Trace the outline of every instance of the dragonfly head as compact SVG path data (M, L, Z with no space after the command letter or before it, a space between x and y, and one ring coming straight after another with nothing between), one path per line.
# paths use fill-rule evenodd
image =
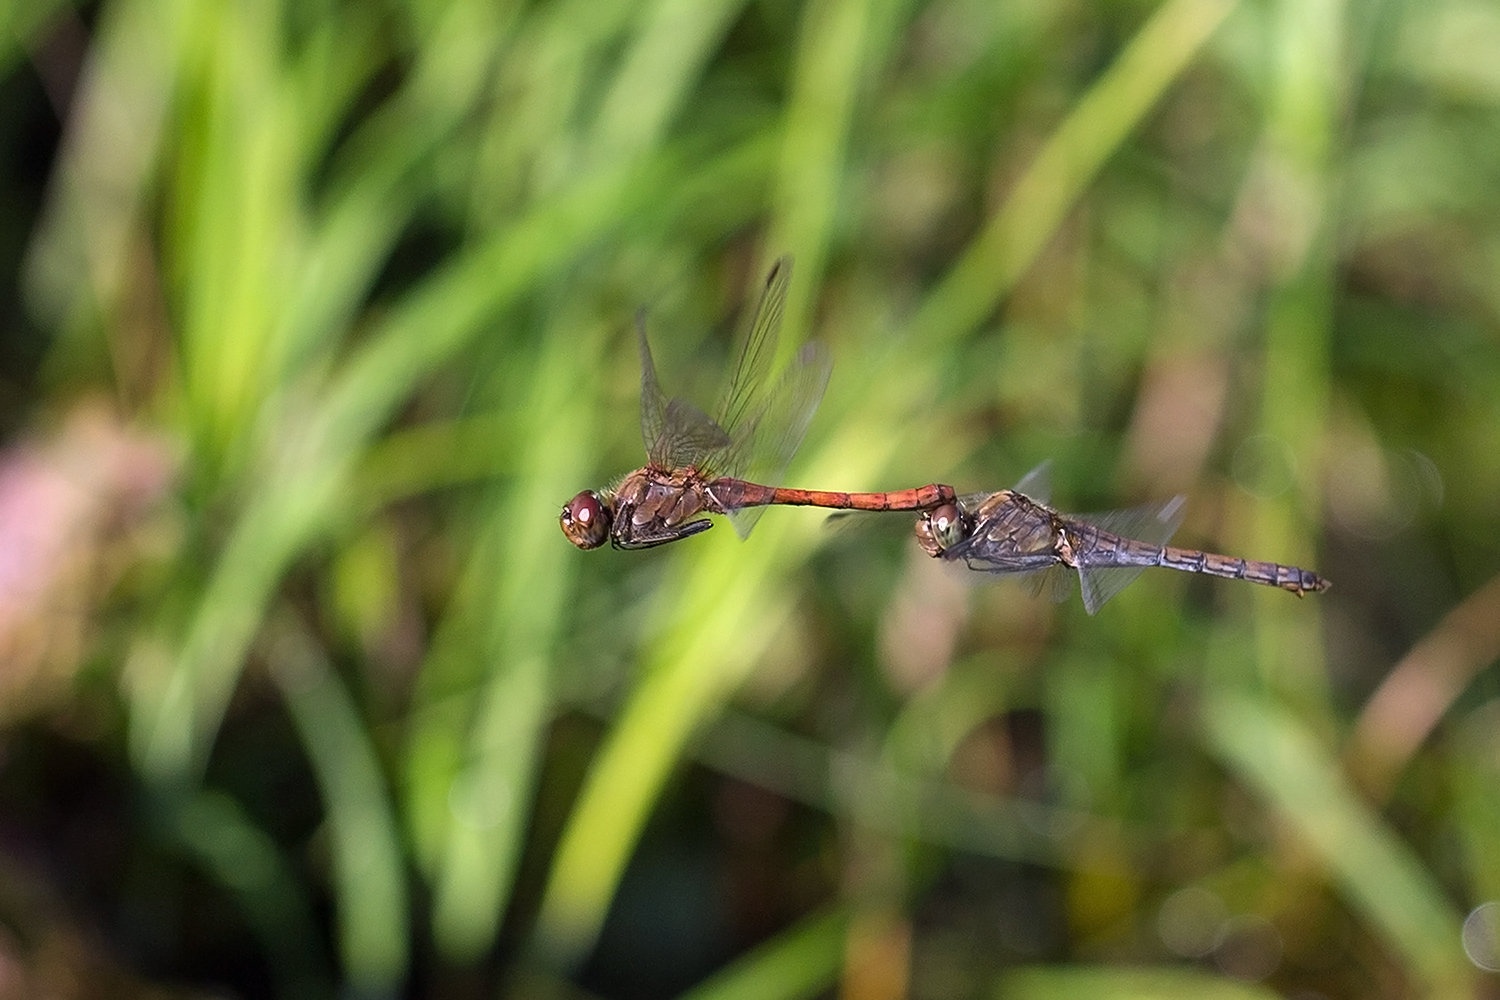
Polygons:
M930 556L937 557L964 538L966 529L962 512L956 504L948 503L924 512L916 523L915 531L919 545Z
M578 494L561 509L560 526L569 541L581 549L592 549L602 545L609 535L611 516L610 509L602 501L598 493L590 490Z

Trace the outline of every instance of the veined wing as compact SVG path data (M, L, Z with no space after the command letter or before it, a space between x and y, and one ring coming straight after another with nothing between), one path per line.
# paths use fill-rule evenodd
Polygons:
M965 562L972 569L999 574L1020 573L1043 569L1057 562L1059 558L1053 535L1050 510L1013 491L1001 491L993 494L970 494L960 498L966 519L967 534L941 554L944 559Z
M1045 596L1054 603L1064 603L1073 593L1073 573L1071 568L1059 562L1045 569L1025 572L1018 576L1019 581L1031 597Z
M1052 490L1051 474L1053 462L1047 458L1034 467L1012 488L1011 492L1021 494L1042 505L1047 504ZM975 517L981 505L998 493L981 491L958 495L958 506L966 517L971 519Z
M1116 511L1092 514L1064 515L1066 522L1097 528L1113 534L1159 547L1165 545L1180 526L1185 513L1185 498L1180 495L1168 500ZM1092 554L1088 544L1089 532L1075 532L1075 555L1077 559L1079 580L1086 611L1093 615L1109 600L1140 575L1146 567L1134 566L1107 566L1091 565Z
M1051 463L1043 463L1025 477L1015 490L989 494L969 494L959 497L959 503L966 518L970 519L970 531L965 537L942 553L944 560L963 561L971 570L1015 578L1033 597L1043 593L1055 602L1065 601L1072 589L1071 569L1062 564L1052 539L1050 517L1044 523L1040 519L1048 514L1035 501L1049 489L1046 478Z
M1033 599L1042 594L1054 603L1063 603L1072 592L1071 571L1059 562L1053 561L1041 568L1003 568L993 562L978 566L971 562L971 568L979 568L991 573L1009 575L1018 581ZM1017 482L1011 492L1021 494L1042 505L1048 504L1052 490L1052 459L1044 459ZM975 494L959 498L964 513L971 515L989 495Z
M737 439L741 424L758 411L758 397L769 376L776 354L786 295L789 288L792 268L792 257L784 256L777 259L772 265L749 323L743 326L734 353L734 362L715 411L716 423Z
M1020 493L1041 504L1049 504L1052 488L1052 459L1045 459L1028 472L1013 488L1014 492Z
M821 344L811 343L804 346L767 396L735 431L733 444L723 456L723 467L714 471L718 474L742 477L759 484L772 487L780 486L792 458L799 447L824 393L831 371L831 359ZM730 518L741 538L747 537L765 507L747 507L731 512Z
M994 494L985 492L975 492L959 495L957 499L960 507L966 517L972 517L984 501Z
M1032 469L1012 488L1011 492L1021 494L1040 504L1045 505L1051 492L1051 477L1052 461L1048 459L1040 463ZM959 507L966 518L973 519L983 504L998 493L978 491L959 495L957 499Z
M637 312L636 328L642 371L641 400L641 430L648 458L658 468L673 469L702 464L715 453L728 447L732 440L723 429L694 405L680 398L667 399L660 386L649 345L645 321L645 309Z

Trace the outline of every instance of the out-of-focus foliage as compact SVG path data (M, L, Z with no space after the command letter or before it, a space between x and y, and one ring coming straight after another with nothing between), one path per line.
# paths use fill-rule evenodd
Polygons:
M1485 2L937 0L450 0L29 3L0 3L1 409L10 437L0 461L0 944L4 990L154 995L156 989L306 996L1046 997L1473 996L1500 954L1500 277L1500 10ZM1096 615L944 572L910 543L910 517L874 514L832 530L811 510L773 510L744 544L727 527L653 552L574 551L555 528L561 502L641 464L633 312L645 305L667 391L710 402L738 304L780 253L796 255L783 346L817 336L837 358L831 386L787 481L825 489L1002 488L1050 456L1061 507L1093 510L1185 493L1184 543L1317 568L1335 587L1317 598L1154 570Z

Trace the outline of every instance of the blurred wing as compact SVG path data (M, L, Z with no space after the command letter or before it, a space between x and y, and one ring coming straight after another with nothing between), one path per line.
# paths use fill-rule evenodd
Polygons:
M1166 501L1105 513L1068 516L1068 520L1084 522L1121 536L1138 540L1154 546L1164 546L1180 526L1185 513L1185 498L1179 495ZM1086 611L1091 615L1138 577L1145 567L1092 567L1088 565L1088 552L1078 553L1080 586Z
M1041 504L1048 504L1052 488L1051 471L1053 462L1048 458L1033 468L1013 487L1013 491L1024 495Z
M1019 579L1031 597L1045 596L1054 603L1062 603L1068 599L1072 591L1072 583L1073 571L1071 567L1059 563L1046 569L1023 574Z
M1078 572L1082 597L1087 614L1093 615L1111 598L1139 576L1144 568L1090 568L1081 565Z
M821 344L812 343L804 346L764 401L735 432L733 445L725 456L725 467L718 474L740 476L765 486L779 486L822 398L831 372L831 358ZM748 536L764 507L751 507L732 512L730 518L741 538Z
M716 411L718 425L737 438L741 423L752 415L756 407L756 399L768 376L775 356L792 267L792 258L784 255L773 263L751 320L740 336L735 354L735 360Z
M982 523L976 525L973 533L943 551L940 558L950 561L962 561L972 570L998 575L1014 575L1043 572L1056 564L1057 556L1049 549L1034 551L1017 551L1011 546L997 547L992 539L985 536ZM966 511L974 510L969 504L974 495L959 498Z
M978 509L993 493L977 492L959 495L958 502L965 515L972 517Z
M1179 528L1185 515L1185 497L1179 495L1166 500L1121 510L1098 513L1064 515L1066 520L1086 523L1124 537L1159 546L1166 544Z
M948 564L960 574L963 581L971 585L990 583L997 577L1014 581L1022 587L1030 598L1044 596L1054 603L1061 603L1067 600L1072 591L1073 568L1060 563L1042 568L1007 565L1004 561L987 558L978 558L971 555L967 560L967 572L957 560ZM944 552L940 558L948 563L951 549Z
M1014 579L1023 586L1031 597L1045 595L1056 604L1066 600L1072 589L1072 569L1060 563L1040 561L1037 554L998 553L976 532L940 554L942 559L953 562L962 561L970 570ZM1043 463L1027 474L1012 492L1021 493L1035 500L1039 489L1044 495L1049 485L1046 481L1051 461ZM988 493L971 493L959 496L958 502L965 515L972 518L981 506L996 494ZM971 583L984 579L970 572L966 577Z
M665 423L666 398L660 387L648 341L646 329L646 311L643 306L636 314L636 327L642 375L641 376L640 412L642 439L649 459L655 464L659 460L658 449Z
M642 370L641 405L641 426L643 439L649 461L660 468L672 469L701 464L714 452L728 447L732 441L724 430L693 404L679 398L667 400L659 384L647 337L644 309L637 313L637 331Z

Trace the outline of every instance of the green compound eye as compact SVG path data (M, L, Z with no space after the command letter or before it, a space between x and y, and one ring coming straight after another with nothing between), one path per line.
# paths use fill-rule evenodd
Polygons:
M944 504L933 511L931 515L934 536L945 550L962 540L964 532L962 515L955 504Z
M915 529L919 544L928 554L935 557L962 540L966 534L962 513L956 505L948 503L924 513L918 521Z

